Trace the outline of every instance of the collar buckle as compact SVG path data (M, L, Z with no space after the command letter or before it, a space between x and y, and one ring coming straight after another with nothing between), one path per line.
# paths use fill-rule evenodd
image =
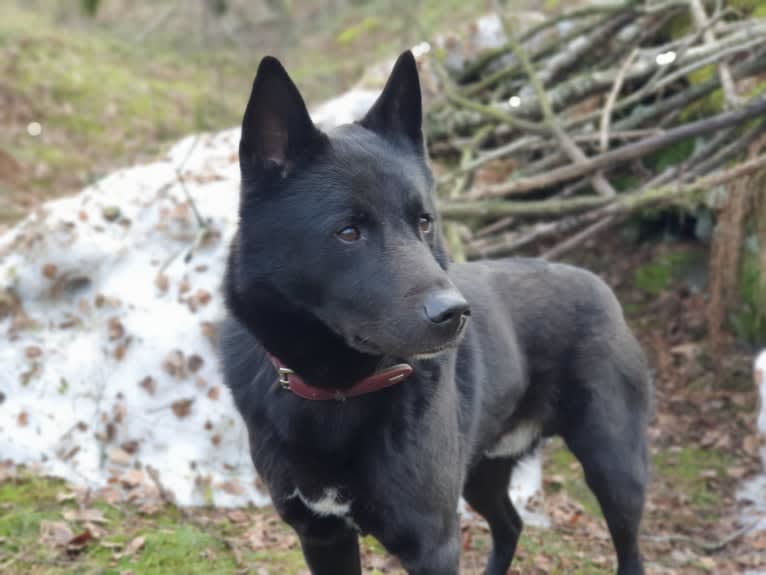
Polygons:
M290 390L290 385L289 376L295 372L287 367L280 366L278 369L278 377L279 375L278 381L280 385L283 389Z

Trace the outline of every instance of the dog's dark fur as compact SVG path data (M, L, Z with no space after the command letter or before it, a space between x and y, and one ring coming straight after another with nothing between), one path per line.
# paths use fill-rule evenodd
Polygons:
M546 436L560 434L583 466L588 483L600 502L614 541L620 575L643 573L638 538L647 477L646 426L651 392L643 356L609 287L588 271L543 261L518 259L449 266L442 241L421 129L421 98L415 61L408 51L400 57L379 100L361 122L322 133L312 124L300 94L277 60L265 58L260 65L243 121L240 157L242 180L239 229L232 245L224 287L231 316L223 328L222 352L226 379L249 430L252 458L282 518L296 530L312 574L351 575L361 573L357 533L372 533L412 574L457 575L459 567L459 496L488 520L494 543L486 573L506 574L523 525L506 492L514 464ZM394 363L409 361L415 372L402 384L344 401L308 401L280 388L268 351L315 387L344 388Z

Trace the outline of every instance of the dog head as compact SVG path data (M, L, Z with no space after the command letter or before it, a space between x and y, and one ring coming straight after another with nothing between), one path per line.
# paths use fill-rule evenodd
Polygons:
M315 317L356 350L370 354L409 357L435 353L456 343L469 315L469 306L446 274L448 262L441 234L422 130L422 103L416 63L410 51L400 55L380 97L361 121L323 133L313 123L297 88L277 59L266 57L260 64L243 121L240 148L242 183L239 230L229 289L250 306L269 306L274 295Z

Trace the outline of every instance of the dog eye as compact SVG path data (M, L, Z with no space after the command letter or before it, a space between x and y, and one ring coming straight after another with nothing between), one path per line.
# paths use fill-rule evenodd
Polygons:
M420 216L419 221L419 227L422 233L427 234L432 231L433 223L431 216L425 214Z
M354 226L346 226L346 227L337 232L336 236L343 241L349 243L357 241L361 238L361 233L358 227Z

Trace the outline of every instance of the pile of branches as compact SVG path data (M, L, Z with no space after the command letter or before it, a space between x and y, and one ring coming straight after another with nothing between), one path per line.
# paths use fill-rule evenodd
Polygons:
M711 190L766 168L766 155L751 154L753 147L766 133L766 21L702 0L633 1L614 5L600 4L570 11L520 33L509 12L501 10L507 41L503 46L481 53L456 72L437 66L444 90L427 115L430 154L437 164L451 167L438 176L442 214L448 221L448 241L457 258L499 257L530 250L549 258L562 255L604 229L641 210L671 206L692 207L704 201ZM647 161L672 148L687 150L676 162Z

